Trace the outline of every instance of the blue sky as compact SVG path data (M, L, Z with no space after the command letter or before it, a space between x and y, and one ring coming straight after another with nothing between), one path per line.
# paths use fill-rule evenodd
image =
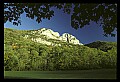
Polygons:
M62 10L54 9L55 10L54 15L51 19L52 20L43 19L41 23L38 24L36 21L28 18L26 18L25 13L21 15L21 21L22 21L21 25L17 26L12 25L12 23L8 22L4 24L4 27L11 28L13 28L21 30L28 30L39 29L43 27L45 28L49 28L60 33L61 36L64 33L69 33L73 35L78 39L79 39L81 43L86 44L99 40L104 41L108 41L117 42L117 36L115 37L104 37L103 35L103 31L101 27L95 23L93 22L90 23L90 25L87 25L82 28L80 28L76 30L75 29L71 27L71 23L70 22L71 18L70 15L63 13L63 11Z

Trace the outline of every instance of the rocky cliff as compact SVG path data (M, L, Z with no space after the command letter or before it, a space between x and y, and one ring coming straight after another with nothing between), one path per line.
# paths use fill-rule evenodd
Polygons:
M82 45L84 44L80 43L78 39L74 36L68 33L61 34L63 35L61 37L60 34L57 32L52 31L54 30L43 28L40 29L31 31L30 32L30 33L25 35L25 38L30 38L31 36L31 40L37 42L49 45L61 45L59 44L58 43L60 41L69 43ZM57 43L56 43L55 42L57 39ZM51 40L55 40L55 41L51 41Z

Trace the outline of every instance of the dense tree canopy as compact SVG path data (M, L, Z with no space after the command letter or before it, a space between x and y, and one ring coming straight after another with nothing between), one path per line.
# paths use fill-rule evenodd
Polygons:
M32 40L24 38L24 33L25 34L27 34L27 32L26 31L7 29L9 28L5 28L4 31L5 32L4 37L5 35L4 44L4 70L7 71L29 71L29 70L33 71L37 70L35 71L41 70L39 71L48 70L53 70L51 71L60 70L73 70L90 69L109 68L116 68L117 60L117 47L116 42L102 42L100 41L89 44L87 46L81 45L70 44L66 42L66 43L61 41L57 42L62 45L60 46L56 45L58 46L47 45L39 43L33 42ZM106 47L112 47L106 51ZM23 35L20 39L19 36L19 35ZM34 37L33 35L32 37ZM28 32L29 34L29 31ZM15 35L17 36L14 36ZM90 47L87 47L88 46Z
M71 18L71 26L76 29L84 27L85 25L89 25L90 22L93 21L99 24L100 26L101 24L104 31L104 35L106 36L109 35L114 36L116 35L112 32L115 30L117 31L117 4L108 4L104 3L100 4L92 4L85 3L87 4L79 3L5 3L4 6L4 23L6 23L8 21L12 23L14 24L12 25L17 25L21 24L20 15L25 12L26 13L26 17L33 19L36 18L36 22L40 23L42 20L43 19L41 18L50 20L51 17L54 16L54 10L49 9L52 7L56 7L58 9L62 9L64 12L65 13L69 14L72 13ZM72 10L73 8L73 12Z
M95 41L97 42L88 43L90 44L85 44L85 46L87 46L91 48L96 48L106 52L109 50L113 49L111 48L116 48L117 47L117 43L113 42L109 42L105 41L107 42L103 41L104 42L100 41Z

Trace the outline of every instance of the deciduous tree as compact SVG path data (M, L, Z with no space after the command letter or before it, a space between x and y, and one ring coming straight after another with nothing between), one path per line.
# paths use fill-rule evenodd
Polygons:
M115 30L117 31L117 3L112 4L104 3L99 4L87 3L55 3L4 3L4 23L6 23L8 21L12 23L14 24L12 25L17 25L21 24L20 15L24 13L25 11L27 17L31 19L32 19L36 18L36 22L40 23L43 20L41 19L46 19L50 20L53 15L54 17L54 10L50 9L53 7L57 8L58 9L62 9L64 12L65 13L69 14L72 13L71 16L71 26L76 29L84 27L85 25L89 25L91 21L93 21L97 23L102 26L104 33L105 36L109 35L114 36L116 35L112 32ZM73 12L72 10L73 8Z

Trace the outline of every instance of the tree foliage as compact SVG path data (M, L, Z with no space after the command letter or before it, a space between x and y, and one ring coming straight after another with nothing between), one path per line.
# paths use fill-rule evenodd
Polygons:
M24 33L24 31L18 32L18 30L14 30L14 31L7 28L5 30L5 38L6 36L4 43L4 70L7 71L11 71L9 70L16 71L30 71L28 70L34 71L53 70L51 71L60 70L73 70L90 69L109 68L116 68L117 58L117 45L113 45L115 44L110 42L105 42L102 44L99 44L103 42L100 42L100 41L95 44L97 45L101 45L102 47L91 48L87 46L81 45L68 44L67 42L65 43L60 42L61 46L43 45L45 44L36 43L32 41L29 39L23 38L21 35L21 39L19 39L19 35L25 34ZM111 46L112 48L108 50L107 51L107 52L101 50L100 48L104 48L104 46ZM13 35L17 33L18 36L14 36L9 37L10 33L13 32ZM16 46L20 46L16 48L12 47L15 46L11 44L16 43L15 47ZM15 38L12 40L10 39ZM106 44L108 45L103 45Z
M13 25L17 25L21 24L20 15L24 13L24 12L26 13L26 17L31 18L29 19L33 19L35 18L38 23L42 22L42 19L46 19L50 20L53 15L54 17L54 10L50 9L53 7L57 8L58 9L62 9L64 12L65 13L69 14L72 13L71 16L71 26L76 29L84 27L85 25L89 25L91 21L93 21L97 23L102 26L104 33L105 36L109 35L114 36L116 35L112 32L115 30L117 31L117 4L112 4L104 3L98 4L78 3L5 3L4 6L4 23L6 23L8 21L12 23ZM72 10L73 8L73 12Z
M91 48L96 48L106 52L109 50L113 49L111 48L116 48L117 47L117 43L113 42L109 42L105 41L107 42L103 41L95 41L97 42L88 43L90 44L85 44L85 46L87 46Z

